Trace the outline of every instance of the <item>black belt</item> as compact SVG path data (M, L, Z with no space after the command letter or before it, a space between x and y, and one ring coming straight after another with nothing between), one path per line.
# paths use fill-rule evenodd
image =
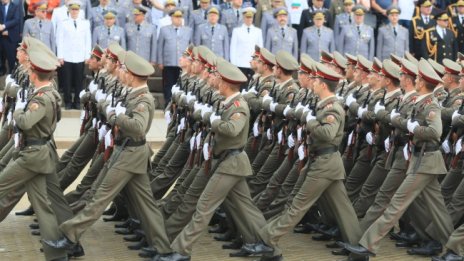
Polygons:
M237 155L243 152L243 149L229 149L222 152L222 153L216 156L217 155L213 155L213 159L220 159L224 156L232 156Z
M310 154L311 157L315 157L328 154L331 154L339 151L339 148L335 146L331 146L333 147L320 148L322 149L315 150L311 150L309 154Z
M425 146L425 149L423 146L419 147L418 146L414 146L411 148L411 152L416 156L420 154L422 151L425 152L432 152L440 150L438 145L431 145L429 146Z
M24 142L24 146L30 146L45 145L51 140L49 139L25 139Z
M146 144L146 140L144 139L140 141L134 141L130 139L129 139L125 145L127 147L135 147L142 146ZM115 140L114 144L118 146L121 146L123 144L123 140Z

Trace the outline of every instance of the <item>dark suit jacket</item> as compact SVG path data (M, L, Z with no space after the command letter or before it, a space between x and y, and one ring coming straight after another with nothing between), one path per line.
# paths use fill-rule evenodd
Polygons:
M21 29L21 9L19 5L12 2L10 2L7 12L6 17L5 30L8 31L8 37L14 42L19 42L21 39L20 35ZM4 12L0 12L0 24L4 24L3 23L5 19L3 13Z
M441 64L444 58L447 58L452 60L456 60L457 46L457 42L455 37L452 31L446 28L446 34L444 38L441 38L435 28L430 28L426 33L428 37L426 35L426 40L422 42L422 48L424 55L425 59L431 58ZM428 50L433 46L436 46L436 50L435 54L431 54ZM426 42L428 38L428 43Z
M457 32L456 41L457 39L458 45L458 51L460 52L464 52L464 27L459 20L459 17L453 17L451 26L452 26L454 31Z

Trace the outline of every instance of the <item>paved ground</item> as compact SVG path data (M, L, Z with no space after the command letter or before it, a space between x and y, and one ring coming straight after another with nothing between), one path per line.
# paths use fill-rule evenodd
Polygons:
M39 251L40 246L39 238L31 235L28 226L32 221L32 217L16 217L13 212L0 226L0 261L26 261L43 260L43 256ZM123 241L121 236L114 234L113 223L105 223L100 220L83 235L82 242L86 252L86 256L76 260L98 260L103 261L128 260L143 260L137 256L137 251L131 251L126 248L128 244ZM294 261L308 261L316 260L325 261L342 259L331 255L323 243L312 241L310 235L290 234L281 239L281 245L284 250L285 260ZM211 234L205 233L201 239L194 247L193 260L198 261L237 260L235 261L253 260L253 258L228 258L229 251L222 250L220 243L213 240ZM60 124L55 136L58 141L64 141L60 144L66 144L77 138L79 127L78 113L68 113ZM403 249L396 249L390 239L384 239L382 249L377 258L371 260L430 260L430 258L421 258L408 256ZM162 141L165 135L165 123L161 112L157 112L152 128L148 136L148 140L155 141ZM24 197L18 205L15 210L22 210L28 206L27 197ZM76 187L75 182L70 188Z

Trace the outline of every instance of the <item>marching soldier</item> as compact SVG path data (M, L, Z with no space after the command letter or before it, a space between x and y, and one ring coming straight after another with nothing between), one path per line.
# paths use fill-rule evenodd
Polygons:
M420 13L413 17L411 22L412 26L410 32L410 49L412 54L418 59L425 56L426 54L422 48L423 43L425 40L425 31L436 26L436 22L431 14L432 10L432 3L428 0L421 0L417 3L420 7Z
M208 22L203 24L199 26L197 31L194 31L194 45L203 45L207 47L217 55L217 56L222 57L227 60L229 60L230 51L229 46L229 36L227 28L223 25L218 23L219 19L219 10L215 7L211 7L208 11Z
M389 58L392 53L400 57L404 56L405 52L409 51L409 33L407 29L402 26L398 24L399 19L400 9L395 7L390 7L387 11L389 23L379 28L378 32L377 41L377 57L382 61Z
M133 9L134 22L126 24L126 37L127 49L134 52L148 61L154 65L156 61L156 47L157 43L156 30L155 26L145 21L145 17L147 13L148 9L141 5Z
M457 14L450 19L450 29L454 32L456 39L458 43L458 51L460 52L464 52L464 1L462 0L461 0L456 3L457 13Z
M352 24L354 19L352 11L354 4L353 0L344 0L343 3L343 12L340 13L335 16L334 29L333 27L335 39L337 39L339 36L343 27L347 25L351 25Z
M40 2L36 4L35 11L35 17L31 19L26 20L24 24L23 36L30 36L40 40L47 46L50 50L55 51L56 46L55 41L56 41L55 36L55 31L53 25L50 21L46 19L47 6L47 2Z
M194 37L197 33L201 24L207 23L208 17L208 11L211 5L211 0L200 0L200 8L193 11L192 12L188 21L188 24L190 28L192 28Z
M124 49L126 49L126 36L123 28L120 27L115 24L117 15L116 11L108 10L103 13L104 20L104 24L96 27L93 32L92 38L92 42L93 46L98 45L105 49L113 42L117 43Z
M231 8L227 9L221 11L221 18L220 22L227 27L229 33L229 37L231 37L234 29L235 28L239 27L243 22L243 17L241 7L242 9L243 0L232 0L231 3Z
M94 7L92 7L91 12L91 16L89 19L91 23L91 29L93 32L95 28L99 26L104 25L104 19L105 21L104 15L110 8L109 4L110 0L100 0L98 6Z
M265 41L265 47L274 54L277 54L278 51L283 50L291 53L296 60L298 57L298 42L297 31L293 28L288 25L288 12L286 8L282 7L274 9L274 16L277 20L277 24L270 28L268 30Z
M337 41L338 49L340 53L348 53L352 55L361 55L372 61L374 57L375 49L374 31L369 25L364 24L364 20L365 12L362 6L358 6L353 9L354 15L354 22L352 25L343 27Z
M452 31L448 28L449 18L445 11L436 17L437 22L437 26L429 29L424 32L425 41L422 42L422 53L424 54L424 58L430 58L434 60L440 64L445 57L452 60L456 60L457 46L456 39Z
M339 244L352 253L363 256L374 256L379 250L381 240L401 217L412 203L417 200L426 207L434 225L435 230L434 239L445 244L452 232L453 228L450 216L447 212L440 190L438 176L446 173L446 168L439 147L440 138L442 131L442 124L439 106L433 96L433 88L442 81L427 61L421 60L419 64L419 75L416 81L416 89L419 95L415 102L414 108L406 123L407 128L410 133L412 140L407 148L408 153L404 156L409 160L409 164L406 177L396 192L382 216L377 219L365 232L358 244ZM392 119L402 116L395 114Z
M172 24L161 28L158 40L158 56L157 62L163 73L163 87L165 103L167 105L171 98L171 88L176 82L180 73L179 60L182 55L183 51L187 49L192 40L192 29L182 25L183 17L183 12L179 9L175 9L170 13Z
M335 49L335 43L333 30L323 25L325 18L323 12L316 12L313 16L314 21L314 25L305 29L304 29L301 41L301 53L305 53L311 56L311 58L315 60L319 60L321 51L324 51L332 53Z

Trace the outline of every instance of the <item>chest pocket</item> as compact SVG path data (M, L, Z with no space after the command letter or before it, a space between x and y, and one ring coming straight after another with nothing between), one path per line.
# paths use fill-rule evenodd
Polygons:
M371 40L372 36L370 33L366 32L361 32L361 34L360 38L362 42L367 43Z

